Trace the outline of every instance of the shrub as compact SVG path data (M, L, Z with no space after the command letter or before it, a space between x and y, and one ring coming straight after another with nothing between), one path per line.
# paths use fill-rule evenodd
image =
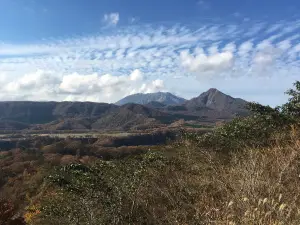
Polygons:
M253 115L246 118L237 118L230 122L222 126L217 128L212 132L198 137L199 145L203 147L207 147L211 149L226 151L232 151L244 149L246 146L257 147L261 147L269 145L274 142L273 138L279 130L284 130L289 128L290 123L287 121L274 120L273 118L268 115L264 116L257 116Z
M131 215L132 202L135 195L136 189L140 187L141 182L146 166L153 165L159 166L158 164L159 160L164 160L158 155L150 153L143 156L138 156L128 159L113 161L105 161L99 160L94 166L85 166L81 164L71 164L57 169L48 179L49 184L55 188L55 197L46 197L43 201L40 219L37 224L55 224L58 220L64 224L115 224L119 221L148 220L143 213L134 216Z
M295 89L291 89L286 92L286 94L290 95L289 101L281 107L281 108L283 112L284 113L293 117L299 120L300 116L300 81L296 81L294 84Z

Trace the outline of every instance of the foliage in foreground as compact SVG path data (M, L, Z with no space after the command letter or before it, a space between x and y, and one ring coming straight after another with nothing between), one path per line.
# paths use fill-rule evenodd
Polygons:
M47 180L43 198L35 203L39 208L40 212L32 219L31 224L296 224L300 224L300 187L299 182L300 166L300 132L296 129L289 135L294 144L284 145L278 145L268 148L255 149L249 148L245 151L234 153L229 160L224 160L218 152L208 152L195 147L187 141L185 146L178 148L163 149L161 153L149 152L144 155L131 157L116 161L100 161L96 164L88 166L74 164L59 168Z
M139 204L141 192L145 190L149 184L147 178L152 175L147 173L151 168L155 169L159 169L166 165L165 158L160 154L150 152L142 156L137 156L122 160L110 161L104 161L100 160L95 164L88 166L80 164L73 164L58 168L54 172L47 180L48 187L46 197L42 200L41 215L37 224L121 224L125 222L129 223L142 224L148 222L148 216L146 210L143 205Z

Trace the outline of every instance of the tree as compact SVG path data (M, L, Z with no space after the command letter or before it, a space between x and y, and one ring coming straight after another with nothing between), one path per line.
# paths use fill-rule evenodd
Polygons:
M296 81L294 84L295 89L290 89L285 93L287 94L290 96L291 96L286 104L285 104L280 108L282 108L282 112L295 118L298 119L300 118L300 81Z

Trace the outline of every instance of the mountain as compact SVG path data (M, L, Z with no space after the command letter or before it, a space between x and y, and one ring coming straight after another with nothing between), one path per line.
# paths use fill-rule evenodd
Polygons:
M102 115L118 108L118 106L111 104L104 103L82 102L42 102L20 101L12 101L10 102L0 102L0 121L14 121L31 124L39 124L48 123L54 120L68 118L96 117L98 117Z
M150 108L162 108L166 106L166 105L160 102L154 101L152 101L148 103L144 106L146 106Z
M132 103L127 103L129 104L122 105L120 108L129 110L130 111L136 114L139 114L144 116L153 118L163 116L167 116L167 113L165 113L156 109L151 108L144 105Z
M85 129L91 127L90 123L92 118L98 118L119 108L118 106L112 104L87 102L43 102L21 101L12 101L8 102L0 102L0 126L2 130L18 130L30 128L35 126L36 129L67 129L71 130L76 129ZM38 124L45 124L42 126L36 126Z
M197 123L208 123L212 124L220 120L230 120L238 115L243 116L249 115L249 111L245 107L247 102L241 99L232 97L212 88L197 97L187 101L168 93L159 92L152 94L139 94L127 97L119 102L119 106L114 104L87 102L34 102L28 101L0 102L0 126L1 130L21 130L25 129L44 130L84 130L93 129L98 130L103 129L122 130L143 129L159 127L168 125L182 119L186 121L193 121ZM130 103L122 104L126 101L132 99L141 101L144 104ZM151 100L155 98L156 101Z
M225 116L231 117L237 114L243 116L248 115L249 112L246 108L247 101L244 100L239 98L234 98L214 88L212 88L197 97L185 102L183 105L188 111L209 111L212 113L216 113Z
M153 93L143 94L141 93L130 95L122 99L115 103L117 105L123 105L129 103L133 103L145 105L151 102L158 102L167 105L172 105L181 104L185 102L186 100L180 97L174 95L168 92L156 92L158 93Z
M94 123L91 125L93 129L98 129L96 130L103 129L122 130L143 129L159 127L161 123L154 118L143 114L139 114L134 112L129 109L125 108L120 108L120 109L105 116L100 118Z
M159 121L164 118L172 118L167 113L152 109L142 105L130 103L122 106L117 106L113 108L98 116L89 117L83 116L71 117L67 117L43 125L35 126L42 130L86 130L90 129L101 130L125 130L154 128L162 125L163 124Z
M121 130L136 129L140 127L144 127L147 128L160 126L161 124L160 120L167 121L171 118L169 114L142 105L130 103L122 106L118 106L113 104L88 102L48 102L14 101L9 102L0 102L0 126L1 130L21 130L25 129L44 130L76 130L99 129L108 129Z

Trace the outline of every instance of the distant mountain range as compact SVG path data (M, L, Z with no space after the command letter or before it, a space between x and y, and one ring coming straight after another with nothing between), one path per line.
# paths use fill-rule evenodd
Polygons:
M238 98L234 98L221 92L216 89L210 89L197 97L190 100L186 100L169 93L160 92L151 94L137 94L126 97L115 104L84 102L32 102L22 101L0 102L0 130L22 130L26 129L35 130L86 130L90 129L101 130L140 130L150 128L157 128L167 126L179 120L192 121L199 123L214 123L220 120L229 120L237 116L246 116L250 112L245 108L247 101Z
M185 99L174 95L168 92L159 92L155 93L151 93L143 94L141 93L130 95L122 99L115 103L117 105L123 105L128 103L132 103L145 105L152 102L157 102L161 103L165 105L172 105L181 104L186 101Z

